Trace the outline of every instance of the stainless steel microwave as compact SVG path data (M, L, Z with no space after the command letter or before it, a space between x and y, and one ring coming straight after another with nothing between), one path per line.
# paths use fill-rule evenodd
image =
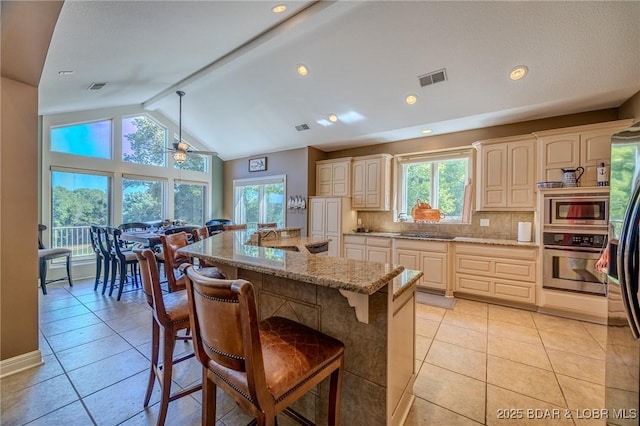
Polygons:
M571 197L551 197L546 200L545 211L545 224L552 225L581 225L604 226L608 225L609 197L603 196L573 196Z

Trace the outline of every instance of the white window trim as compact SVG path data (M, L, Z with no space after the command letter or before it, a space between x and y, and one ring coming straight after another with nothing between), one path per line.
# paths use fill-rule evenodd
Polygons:
M237 191L236 190L238 187L254 185L262 185L274 183L283 183L283 193L286 200L287 189L286 180L286 175L273 175L271 176L266 176L258 178L253 178L233 179L233 206L234 222L238 216L242 216L242 213L238 213L238 201L236 198ZM283 210L284 226L286 226L287 215L286 214L286 205L283 205ZM260 209L262 214L264 207L261 202Z
M401 213L406 213L406 222L413 222L411 215L411 211L403 212L402 209L406 204L404 187L405 183L403 175L403 166L406 165L427 162L442 161L466 158L468 159L467 170L467 181L469 181L473 175L474 171L474 156L475 150L471 147L465 147L448 150L416 153L404 155L396 156L395 161L396 181L395 186L397 197L397 201L398 215L394 215L394 221L399 221L399 217ZM460 221L447 221L446 218L438 224L450 224L459 225L464 223ZM434 190L438 190L437 185L437 181L432 180L435 184ZM439 208L435 202L433 208ZM432 168L432 179L435 172Z

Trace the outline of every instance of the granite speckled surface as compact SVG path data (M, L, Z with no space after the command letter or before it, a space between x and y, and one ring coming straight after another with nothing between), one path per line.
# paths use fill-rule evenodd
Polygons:
M395 298L410 288L415 288L415 284L422 274L421 270L403 274L404 266L315 255L269 247L262 247L245 244L249 237L246 231L238 230L221 233L189 245L179 250L182 253L219 264L246 269L327 287L371 295L391 282ZM298 245L309 245L323 240L301 237L296 240Z
M400 234L402 233L382 232L378 232L360 233L354 232L352 233L345 233L345 235L370 236L377 237L382 237L408 239L414 239L430 241L447 241L465 243L496 245L508 246L529 247L540 247L536 242L520 242L516 240L469 237L446 237L440 238L437 236L419 237Z

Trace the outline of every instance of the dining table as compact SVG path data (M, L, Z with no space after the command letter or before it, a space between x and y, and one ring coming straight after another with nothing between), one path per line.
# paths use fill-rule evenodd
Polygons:
M191 232L193 229L197 229L199 226L191 225L186 225L184 226L174 226L166 228L151 229L139 231L132 231L124 232L120 235L122 240L129 242L142 244L144 246L152 249L156 246L161 244L161 236L186 231L190 240L193 238Z

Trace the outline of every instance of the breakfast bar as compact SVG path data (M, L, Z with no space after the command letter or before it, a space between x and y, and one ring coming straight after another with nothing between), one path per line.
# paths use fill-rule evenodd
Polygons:
M421 271L407 270L400 266L382 263L329 257L299 250L295 251L250 244L250 235L243 230L218 234L180 249L181 253L215 264L229 278L240 278L250 281L256 289L260 319L281 316L297 321L341 340L345 345L345 374L342 394L341 423L347 425L399 425L403 423L414 399L412 390L415 377L415 295L416 283L422 275ZM326 424L328 383L322 383L318 392L311 392L292 407L318 424ZM282 247L304 247L319 244L321 240L302 237L296 237L282 243ZM271 241L267 245L277 245Z

